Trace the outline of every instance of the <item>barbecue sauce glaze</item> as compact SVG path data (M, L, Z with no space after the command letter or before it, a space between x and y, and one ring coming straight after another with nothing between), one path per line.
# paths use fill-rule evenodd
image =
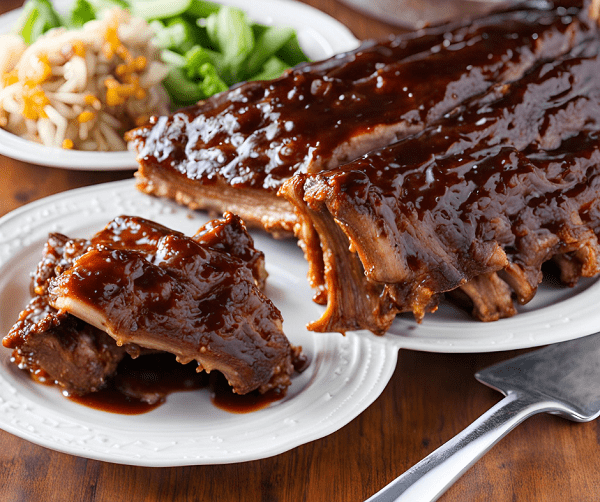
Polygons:
M380 42L367 42L357 49L320 62L300 65L274 81L246 83L199 104L179 111L168 117L154 117L149 125L130 132L128 137L136 146L141 164L152 165L186 179L208 184L220 181L234 187L276 191L284 181L297 173L326 168L337 150L357 138L374 135L382 128L402 123L406 132L417 132L466 99L485 91L496 82L506 82L517 77L536 60L558 56L574 44L590 36L590 29L580 9L560 7L539 3L526 4L460 25L439 26Z

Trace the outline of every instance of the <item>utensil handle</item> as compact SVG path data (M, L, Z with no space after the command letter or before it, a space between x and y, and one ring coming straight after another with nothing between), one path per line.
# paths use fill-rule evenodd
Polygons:
M447 488L496 443L522 421L537 413L557 410L557 405L540 397L513 391L455 437L440 447L367 500L367 502L403 502L412 501L419 502L434 501L445 492Z

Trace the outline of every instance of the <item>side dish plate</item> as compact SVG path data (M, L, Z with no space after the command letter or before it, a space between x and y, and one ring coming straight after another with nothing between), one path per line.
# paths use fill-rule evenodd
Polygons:
M219 0L219 3L236 6L245 10L254 21L270 25L289 26L296 29L301 46L307 55L314 60L324 59L338 53L353 49L358 46L358 41L346 27L328 15L310 6L290 0L254 0L250 3L246 0ZM91 152L75 151L52 148L23 139L0 128L0 154L19 160L41 165L77 170L129 170L137 167L133 153L127 151L121 152ZM21 8L0 16L0 34L9 32L21 13ZM66 12L74 0L52 0L58 11Z

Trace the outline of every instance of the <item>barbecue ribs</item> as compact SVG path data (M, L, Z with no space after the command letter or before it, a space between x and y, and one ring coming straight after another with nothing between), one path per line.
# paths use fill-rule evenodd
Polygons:
M242 221L236 215L226 214L223 220L207 223L192 239L143 218L120 216L88 241L52 234L46 244L43 258L33 276L32 287L33 299L2 343L13 350L13 355L22 368L43 374L72 393L83 394L98 390L112 377L120 360L128 353L134 357L148 351L164 351L174 353L183 364L196 359L200 370L219 370L227 377L235 392L242 394L257 389L262 393L272 388L284 389L289 385L294 363L300 356L300 349L291 346L281 329L281 313L260 291L266 280L263 254L255 249Z
M516 82L494 86L487 94L473 98L424 131L366 155L334 170L294 176L280 190L296 207L300 221L300 235L309 260L315 257L311 267L312 282L327 292L327 310L321 319L310 326L319 332L365 328L378 333L386 332L397 313L411 311L421 320L425 312L435 310L440 294L458 289L472 300L475 316L486 321L514 315L513 294L521 304L531 300L541 279L541 264L555 257L563 265L563 277L592 276L599 272L598 217L596 177L600 152L597 137L600 126L599 44L595 40L577 47L567 56L538 66Z
M127 137L139 160L138 189L150 194L169 197L192 208L220 212L227 210L237 213L250 225L262 227L276 235L291 234L296 218L288 201L276 195L279 187L296 173L315 173L325 169L332 169L369 151L421 130L470 97L486 91L493 84L517 79L538 61L558 57L596 33L596 24L578 2L537 2L521 3L507 10L452 25L431 27L379 43L367 42L356 50L319 62L300 65L275 81L246 83L166 117L154 117L150 124L129 132Z

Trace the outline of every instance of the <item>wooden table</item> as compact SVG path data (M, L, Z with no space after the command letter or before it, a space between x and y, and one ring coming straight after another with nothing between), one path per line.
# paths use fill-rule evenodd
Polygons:
M385 391L364 413L336 433L272 458L242 464L171 468L148 468L118 465L79 458L49 450L0 431L0 500L5 501L205 501L296 501L361 502L460 431L500 399L499 394L476 382L473 376L475 371L516 354L516 352L454 355L417 352L402 350L396 370ZM441 498L444 502L491 501L596 501L600 499L600 422L577 424L548 415L532 417L510 434L472 468ZM132 172L105 173L72 171L37 166L0 157L0 215L32 201L68 189L130 177ZM368 18L335 0L306 0L311 4L342 21L360 38L381 37L398 29ZM23 0L3 0L0 4L0 14L18 6Z

